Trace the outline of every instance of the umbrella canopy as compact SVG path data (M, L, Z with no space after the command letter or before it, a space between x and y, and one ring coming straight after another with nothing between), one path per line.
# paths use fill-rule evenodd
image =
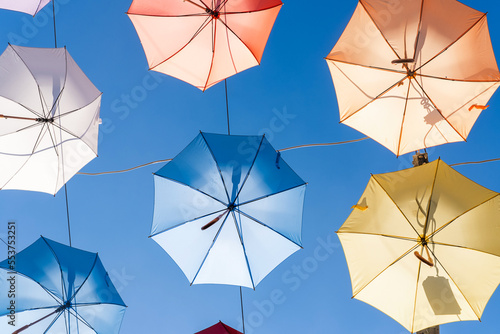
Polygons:
M11 189L30 190L55 194L72 176L97 155L99 116L101 94L80 69L65 48L48 49L22 47L9 45L0 58L0 189Z
M49 0L22 0L24 1L16 0L0 0L0 8L16 11L23 12L34 16L46 5L51 1Z
M242 333L225 324L220 321L216 324L208 328L203 330L196 333L194 334L242 334Z
M281 262L301 247L302 211L306 184L282 159L280 155L263 136L235 136L201 133L177 156L155 174L155 198L154 215L151 234L153 239L174 259L192 284L208 283L237 285L255 288L260 281Z
M132 21L140 38L147 57L150 69L178 78L202 90L206 89L232 75L259 64L268 38L275 20L282 5L281 0L219 0L213 1L191 0L134 0L127 13Z
M499 85L500 76L490 40L486 15L454 0L431 1L404 0L395 2L378 0L360 0L358 5L347 27L326 59L334 82L340 113L340 122L350 126L367 135L398 155L424 148L451 142L464 141L482 110L486 109L488 101Z
M0 275L6 279L0 279L0 285L3 295L0 301L0 333L10 333L16 329L15 333L32 334L46 333L87 334L105 333L109 334L118 333L126 306L113 285L97 254L66 246L42 237L15 256L15 263L8 259L0 263ZM15 305L14 320L15 327L8 323L13 320L10 316L11 305ZM8 295L7 291L11 290L14 285L14 295Z
M373 175L361 198L348 218L337 233L344 250L350 273L354 297L367 303L386 313L412 332L443 323L466 320L479 320L487 303L500 281L500 194L482 187L457 172L440 160L428 164L392 173Z

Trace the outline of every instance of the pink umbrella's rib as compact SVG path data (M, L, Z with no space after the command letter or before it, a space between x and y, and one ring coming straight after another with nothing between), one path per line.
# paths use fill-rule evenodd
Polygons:
M217 169L223 185L228 201L228 204L231 204L231 199L228 192L227 187L224 180L220 167L210 146L204 135L200 132L201 135L208 149L211 154L212 158L214 161L217 167Z
M358 2L361 4L366 13L370 18L373 23L376 27L380 34L384 39L389 47L394 53L398 59L402 59L401 58L397 53L389 42L386 38L382 32L382 31L378 25L376 23L374 19L367 9L366 8L363 2L363 1Z
M374 180L385 193L391 201L400 212L402 215L406 220L411 227L415 232L417 236L421 236L420 235L419 233L411 223L410 221L403 212L396 202L386 190L380 183L377 179L376 176L377 175L372 175L373 180Z
M290 239L281 233L276 230L272 228L266 224L257 219L242 211L238 209L234 209L239 213L258 224L275 233L279 235L285 239L289 241L302 249L303 249L303 246Z
M437 106L424 89L422 85L416 80L415 81L425 95L433 105L437 111L441 116L450 126L465 142L466 140L466 139L450 122L441 112Z
M486 82L498 83L500 80L498 79L485 80L483 79L472 80L464 79L459 79L445 78L426 74L416 73L415 73L418 77L435 79L449 81L456 82L475 83L488 83Z
M496 85L500 85L499 84L498 82L494 83L494 84L487 88L482 92L477 95L465 103L460 107L458 108L453 112L448 115L448 117L452 116L457 113L460 109L464 107L470 103L475 99L482 95L492 88Z
M424 0L422 0L421 5L419 20L418 29L417 27L417 32L414 44L414 53L412 59L414 59L415 61L417 49L420 35L421 31L422 20L423 18L423 14Z
M465 294L463 293L461 288L460 287L443 265L436 256L432 250L430 250L430 251L434 257L435 260L440 264L441 268L445 271L448 276L453 282L455 286L456 286L460 293L464 298L467 302L467 303L476 316L479 321L481 318L474 309Z
M230 56L232 65L233 65L234 70L237 74L238 71L236 67L236 66L233 55L231 48L231 46L229 42L229 29L226 29L227 46L229 51ZM225 18L227 22L227 15L225 12ZM227 26L221 19L220 21L227 27ZM255 59L255 56L254 57Z
M255 283L253 277L251 268L249 262L245 246L243 241L242 230L240 231L239 227L238 226L238 221L236 217L236 215L234 211L230 212L232 213L234 222L239 238L243 251L247 267L248 273L249 274L253 289L255 290ZM241 226L241 221L240 224Z
M409 80L407 95L405 101L405 105L404 109L403 114L401 125L400 133L398 143L397 151L399 156L400 149L402 137L403 135L403 131L405 119L409 97L409 95L411 87L410 82L411 84L411 80Z
M347 76L335 63L333 63L342 74L354 85L367 97L371 99L370 101L360 108L348 116L340 120L340 124L341 123L345 121L362 110L380 97L384 95L397 86L407 78L406 76L385 90L375 97L374 98L370 96L369 96Z
M498 194L497 192L495 195L476 205L466 211L465 211L456 217L451 220L447 223L443 225L438 229L428 236L429 239L433 237L438 233L448 226L461 217L467 213L488 202L489 201L493 200L495 198L500 196L499 192Z
M179 53L185 48L188 46L191 41L199 35L204 28L209 24L212 19L212 17L208 15L206 20L195 33L187 43L183 46L176 52L169 57L168 57L164 60L161 62L150 68L150 70L155 70L153 69L161 65L166 62Z
M184 225L195 221L209 216L215 214L219 213L223 213L229 209L226 208L224 209L218 210L214 212L211 212L207 214L191 219L187 221L184 221L176 225L159 231L155 233L150 235L149 238L151 238L158 235L171 230L175 229Z
M403 74L403 75L407 76L407 71L398 70L394 69L390 69L381 67L374 66L362 64L353 63L348 61L333 59L335 58L330 58L327 56L326 58L325 56L325 60L330 61L334 63L336 62L349 65L357 66L365 68L379 70L388 72L393 73Z
M221 231L229 216L229 212L224 219L224 220L218 230L213 240L202 261L195 275L190 283L192 286L202 268L210 252L219 236Z
M190 0L184 0L182 1L187 2L203 10L209 9L207 8L209 7L205 7L205 8L198 4Z
M455 40L434 56L425 63L416 69L415 68L415 73L427 64L443 53L449 48L453 45L471 30L481 21L486 18L486 13L482 13L484 14L470 27Z
M203 91L205 91L205 90L208 85L210 77L213 67L215 55L215 44L217 24L218 19L213 18L211 21L212 25L212 35L211 33L212 41L212 55L210 64L210 68L204 85L203 86Z

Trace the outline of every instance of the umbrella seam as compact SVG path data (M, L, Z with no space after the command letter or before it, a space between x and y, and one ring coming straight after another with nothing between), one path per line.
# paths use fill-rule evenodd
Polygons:
M234 223L239 237L244 256L248 271L249 276L251 281L252 287L255 291L256 286L253 278L252 272L247 254L245 245L244 245L242 233L243 226L240 223L241 227L241 232L238 226L238 224L234 210L230 212L233 216Z
M411 80L407 80L409 81L408 86L407 95L405 101L405 105L402 117L401 124L400 132L399 137L397 151L397 156L399 156L400 152L402 137L403 137L403 133L405 118L407 110L409 97L411 86Z
M213 212L194 218L187 221L184 221L176 225L162 230L154 233L149 236L150 238L156 236L165 232L167 232L184 225L195 221L212 215L226 211L227 211L227 208L226 208Z
M261 151L262 146L264 141L265 135L263 135L260 142L259 146L256 152L251 165L246 175L244 180L239 188L238 192L235 197L233 202L235 203L238 200L242 190L246 183L252 171L258 156ZM231 198L230 201L231 203Z
M499 85L500 84L497 80L497 82L493 82L493 84L489 87L487 88L483 91L472 98L447 116L448 119L450 117L457 113L460 109L464 107L475 99L479 97L484 94L491 89L494 88L495 85Z
M308 185L305 182L298 185L282 190L281 191L266 195L250 200L243 203L238 204L238 207L248 204L276 195L280 194L284 192Z
M436 170L435 170L432 184L431 188L431 192L429 198L429 200L427 206L426 219L423 230L423 234L422 237L426 237L430 214L431 205L433 200L434 192L437 179L437 175L438 173L441 160L439 157L436 164Z

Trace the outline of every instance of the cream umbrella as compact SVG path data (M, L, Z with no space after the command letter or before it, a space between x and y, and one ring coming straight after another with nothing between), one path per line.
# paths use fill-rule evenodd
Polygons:
M491 44L486 15L455 0L427 1L419 0L384 1L378 0L360 0L355 12L339 40L326 58L336 90L341 122L365 134L386 147L397 155L450 142L465 141L473 125L482 111L488 107L488 101L499 85L500 75Z
M388 315L412 332L444 323L467 320L479 320L487 303L500 281L500 194L482 187L455 171L440 159L428 164L401 171L372 176L361 198L346 221L337 232L344 250L350 273L354 297L375 307Z

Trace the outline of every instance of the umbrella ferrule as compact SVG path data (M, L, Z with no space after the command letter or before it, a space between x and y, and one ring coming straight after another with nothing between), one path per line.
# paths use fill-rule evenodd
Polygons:
M54 118L52 117L50 118L37 118L36 121L40 123L52 123L54 122Z
M218 19L220 15L220 12L219 11L215 11L209 8L205 8L207 9L205 10L207 14L211 15L214 19Z

